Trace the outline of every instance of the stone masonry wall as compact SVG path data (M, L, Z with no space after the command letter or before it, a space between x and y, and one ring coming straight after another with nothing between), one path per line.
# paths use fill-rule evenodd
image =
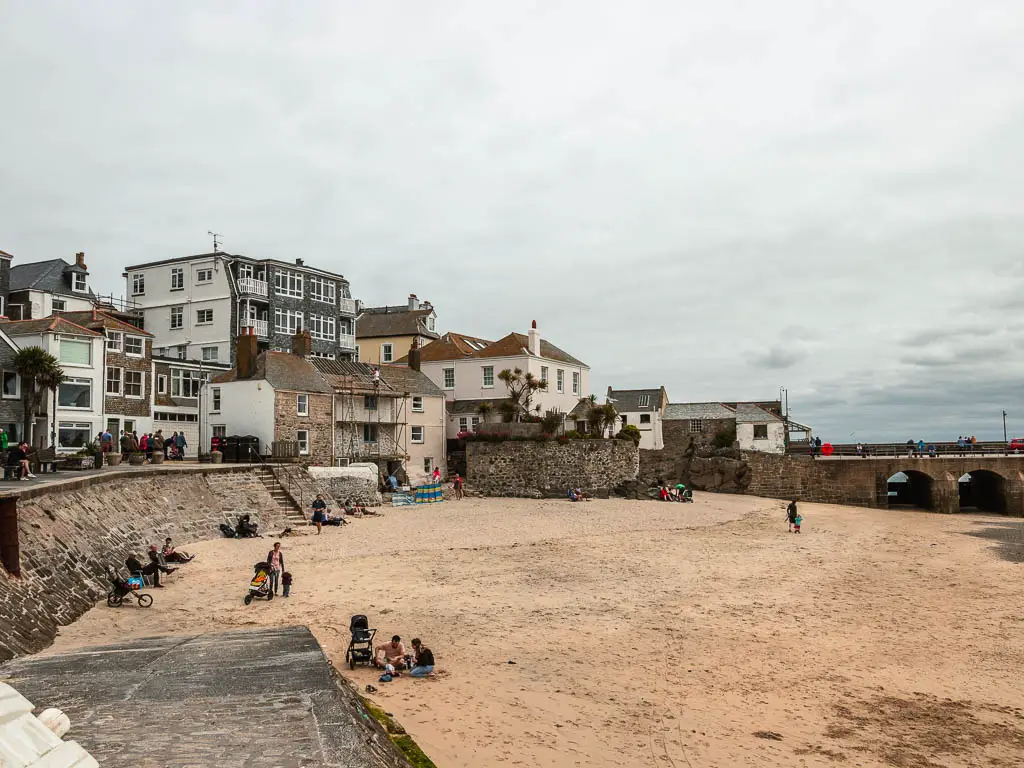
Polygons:
M563 445L556 442L510 441L501 443L469 442L467 446L467 485L484 495L538 498L564 498L569 487L580 487L592 496L607 497L620 484L637 478L639 467L639 451L631 441L613 440L572 440Z
M21 578L11 576L0 566L0 661L22 654L39 651L51 643L59 626L70 624L110 591L105 568L115 566L123 576L125 556L135 551L146 563L145 551L149 544L160 544L169 535L181 546L220 535L217 526L224 521L233 526L239 514L250 513L263 530L276 530L286 525L278 516L277 507L258 477L250 470L211 468L199 470L111 474L44 488L18 499L18 526Z
M308 431L309 447L309 454L303 458L312 464L331 466L333 447L333 395L308 393L308 416L299 416L297 408L297 392L278 390L275 394L275 441L296 441L299 429Z

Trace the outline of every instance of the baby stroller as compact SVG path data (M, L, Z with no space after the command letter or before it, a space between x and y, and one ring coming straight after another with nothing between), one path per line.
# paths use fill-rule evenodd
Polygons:
M377 630L368 627L368 618L364 615L353 615L350 621L351 640L346 653L346 660L352 670L358 663L369 664L373 662L373 639Z
M270 579L271 565L267 562L261 562L254 565L255 574L250 583L248 591L244 598L245 605L249 605L257 597L266 598L268 601L273 599L274 594L270 586Z
M127 580L122 579L115 573L108 572L113 589L107 594L107 604L111 607L120 607L126 600L130 602L133 598L139 607L147 608L152 605L153 599L151 595L136 591L142 588L142 577L131 577Z

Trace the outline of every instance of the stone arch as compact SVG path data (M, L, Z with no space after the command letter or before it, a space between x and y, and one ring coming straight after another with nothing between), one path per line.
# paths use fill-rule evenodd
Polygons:
M988 469L979 468L964 474L958 480L960 511L974 511L1006 514L1008 510L1007 497L1007 480L1000 474Z
M935 499L933 478L929 475L918 470L908 469L902 469L891 474L887 479L888 507L893 508L917 508L931 510L935 508Z

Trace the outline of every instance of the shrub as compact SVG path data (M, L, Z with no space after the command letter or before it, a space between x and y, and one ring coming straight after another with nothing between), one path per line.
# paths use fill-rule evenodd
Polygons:
M712 442L713 448L731 448L736 440L736 432L735 427L726 427L715 433Z
M562 436L567 439L582 439L585 437L581 433L576 430L569 430Z
M563 424L563 415L552 412L547 414L542 418L540 420L543 432L547 433L551 435L555 434Z
M639 445L641 435L639 429L634 425L628 424L622 428L616 436L617 439L630 440L634 441L634 445Z

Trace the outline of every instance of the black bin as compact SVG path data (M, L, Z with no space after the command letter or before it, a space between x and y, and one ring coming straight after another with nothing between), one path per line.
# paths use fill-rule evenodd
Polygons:
M228 436L223 439L221 450L223 454L223 463L238 463L239 436Z
M244 463L257 461L260 454L260 441L258 437L251 435L247 435L239 438L238 449L238 461Z

